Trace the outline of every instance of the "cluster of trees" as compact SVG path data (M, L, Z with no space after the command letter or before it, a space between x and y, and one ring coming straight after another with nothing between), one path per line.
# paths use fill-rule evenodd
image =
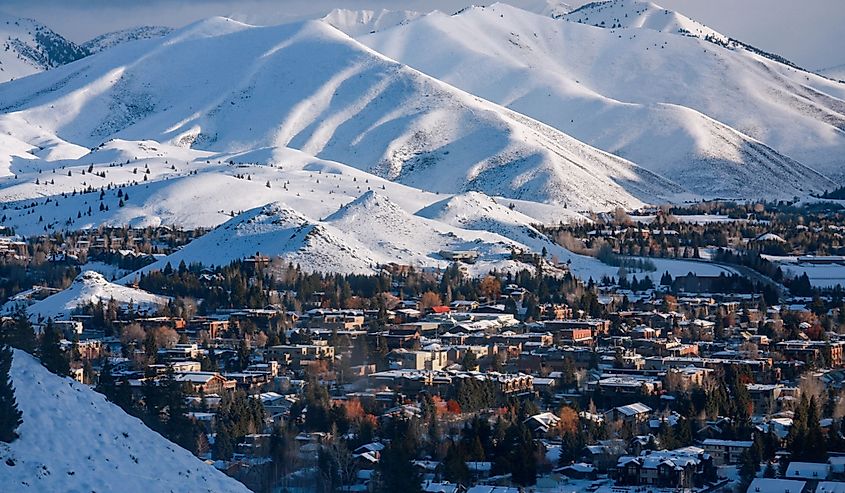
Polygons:
M236 444L242 441L246 435L263 431L265 411L260 399L247 396L242 390L223 394L217 413L217 419L215 441L213 451L214 458L226 460L231 458Z
M513 482L521 486L530 486L536 483L540 451L530 430L525 423L525 419L536 412L536 406L529 402L525 404L513 399L495 418L493 422L486 416L476 416L467 422L460 428L451 430L447 435L451 438L440 444L434 455L442 459L442 477L449 481L469 486L472 472L468 466L467 462L492 462L492 475L510 474Z
M150 378L144 381L139 397L132 391L126 379L117 379L113 374L113 369L107 359L103 366L95 389L104 395L108 400L122 408L127 413L141 419L150 428L157 431L170 440L197 455L207 452L209 447L207 439L200 425L187 416L186 392L182 383L177 381L171 368L162 379Z
M598 251L596 258L608 265L614 266L629 272L652 272L656 271L656 266L652 261L646 258L635 258L623 256L616 254L611 246L605 243Z

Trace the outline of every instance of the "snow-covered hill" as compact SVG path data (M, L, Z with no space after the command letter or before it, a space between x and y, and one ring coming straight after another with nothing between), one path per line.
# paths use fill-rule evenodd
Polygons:
M10 444L0 443L0 485L5 492L44 492L49 491L104 492L113 491L146 493L150 491L215 492L249 492L245 487L148 428L139 420L129 415L86 386L50 373L34 357L15 349L11 372L17 403L23 415L23 422L18 431L20 438Z
M131 304L137 312L154 312L168 303L167 297L155 295L142 290L116 284L109 282L99 273L92 271L86 271L77 276L69 288L35 303L28 308L29 316L41 319L67 319L74 311L83 306L100 302L105 306L113 299L120 307L125 308Z
M659 6L652 2L637 0L608 0L588 3L564 16L565 20L603 28L643 28L671 34L678 34L711 40L715 42L728 43L728 37L712 29L677 12Z
M173 31L172 28L164 26L140 26L142 27L130 28L107 33L97 36L82 44L81 47L91 53L97 53L126 42L144 39L152 39L162 37Z
M88 54L87 50L75 44L36 21L0 13L0 39L2 43L0 50L0 83L19 78L53 68L83 57Z
M626 158L707 196L757 197L773 193L785 197L831 184L812 169L843 181L845 177L839 158L845 151L845 86L763 57L742 48L727 48L700 38L662 32L650 28L602 29L576 22L555 20L500 3L486 8L471 8L453 16L435 13L391 29L357 38L373 49L456 86L544 122L590 144ZM633 2L619 2L606 7L640 5Z
M675 199L684 189L631 163L595 149L552 128L461 91L380 56L325 23L316 21L266 28L253 27L219 17L193 25L156 42L128 43L31 79L0 87L0 100L6 113L0 117L0 129L23 141L50 131L61 140L91 148L112 137L134 140L151 139L168 144L222 152L243 152L266 147L292 147L321 158L339 161L418 188L447 193L476 190L495 195L577 205L583 208L604 208Z
M384 195L373 191L368 191L323 219L309 218L280 203L272 204L245 212L183 248L143 270L161 269L167 263L198 262L208 265L220 265L259 253L297 264L304 270L310 272L370 273L377 271L377 266L394 262L419 268L445 268L451 263L442 257L441 251L476 251L479 260L469 268L471 273L482 274L494 269L515 270L527 267L509 259L512 247L526 249L525 245L485 230L474 231L413 215Z

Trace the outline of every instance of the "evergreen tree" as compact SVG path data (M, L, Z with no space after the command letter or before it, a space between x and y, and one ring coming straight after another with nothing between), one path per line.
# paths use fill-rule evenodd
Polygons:
M9 443L18 438L17 429L22 422L22 412L18 409L14 393L15 391L10 374L13 353L10 347L6 345L0 345L0 442L4 442Z
M413 457L398 440L394 440L383 451L379 465L380 479L377 491L381 493L392 493L400 491L404 493L422 493L422 478L419 472L412 462Z
M449 481L457 484L466 485L470 476L470 472L465 460L464 455L459 444L451 444L443 461L443 470L444 478Z
M37 347L37 339L32 325L28 318L25 307L17 310L11 323L5 324L0 333L0 344L4 343L32 354L34 354Z
M462 359L462 366L465 371L474 371L478 369L478 361L476 356L474 352L468 349Z
M50 371L61 376L67 376L70 370L68 358L60 344L62 337L59 331L54 325L52 319L48 319L40 345L40 356L42 364Z
M109 401L114 402L114 399L117 392L117 386L112 371L112 367L108 358L106 358L101 370L95 390L105 396Z
M234 443L232 437L229 433L226 426L220 426L216 434L212 450L213 457L218 460L229 460L232 456L234 452Z
M530 486L536 484L537 472L537 461L536 454L537 448L534 442L529 429L520 421L516 424L512 425L508 430L505 440L509 447L509 461L511 468L511 476L514 483L523 486Z
M807 415L807 430L805 451L803 460L814 462L824 462L827 458L827 452L825 440L820 423L820 414L815 396L809 400Z

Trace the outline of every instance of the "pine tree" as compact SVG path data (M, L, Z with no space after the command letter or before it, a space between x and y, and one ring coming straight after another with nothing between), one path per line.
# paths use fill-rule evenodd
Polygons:
M70 370L68 358L60 346L61 336L58 329L53 324L52 319L48 319L41 342L40 349L40 356L42 364L50 371L61 376L67 376Z
M98 381L95 390L105 396L109 401L114 402L117 388L115 380L112 374L112 368L109 359L106 358L99 375Z
M465 460L460 446L456 444L451 444L443 461L443 470L444 478L449 481L454 483L466 485L470 476L470 472Z
M21 308L15 313L12 323L4 326L0 335L0 344L4 343L21 350L34 354L37 347L37 341L33 327L28 318L25 308Z
M13 386L10 373L13 353L10 347L6 345L0 345L0 442L10 443L19 437L16 430L22 422L22 412L18 409L14 393L15 390Z
M212 450L214 458L220 460L227 460L232 457L234 450L234 444L231 436L225 426L220 426L217 432Z

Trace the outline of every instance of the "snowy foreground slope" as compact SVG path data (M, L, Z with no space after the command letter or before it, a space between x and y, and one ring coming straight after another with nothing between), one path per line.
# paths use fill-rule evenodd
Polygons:
M845 177L840 158L845 151L845 85L766 58L740 47L728 48L704 39L710 31L694 27L677 14L643 2L620 0L573 12L560 21L502 4L468 9L455 15L434 13L393 28L356 38L377 51L437 78L550 125L592 145L621 156L706 196L748 197L801 195L808 190L832 187L824 175L842 181ZM616 12L606 16L606 29L576 22L586 16L595 21L610 8ZM672 31L681 25L700 33L696 37ZM627 27L611 29L611 23L621 15ZM654 23L674 18L670 27ZM639 8L649 20L635 16ZM631 10L627 20L620 11Z
M105 307L112 299L125 309L130 303L139 313L148 312L152 313L167 304L169 298L152 294L145 291L112 283L106 280L101 274L91 271L87 271L80 274L68 288L33 304L27 309L30 316L42 319L65 319L78 308L91 304L95 305L101 301Z
M139 420L129 415L86 386L48 372L34 357L15 349L11 373L18 405L23 414L23 423L19 429L20 438L11 444L0 444L0 483L4 492L42 492L55 491L87 493L126 492L248 492L245 487L149 429Z

